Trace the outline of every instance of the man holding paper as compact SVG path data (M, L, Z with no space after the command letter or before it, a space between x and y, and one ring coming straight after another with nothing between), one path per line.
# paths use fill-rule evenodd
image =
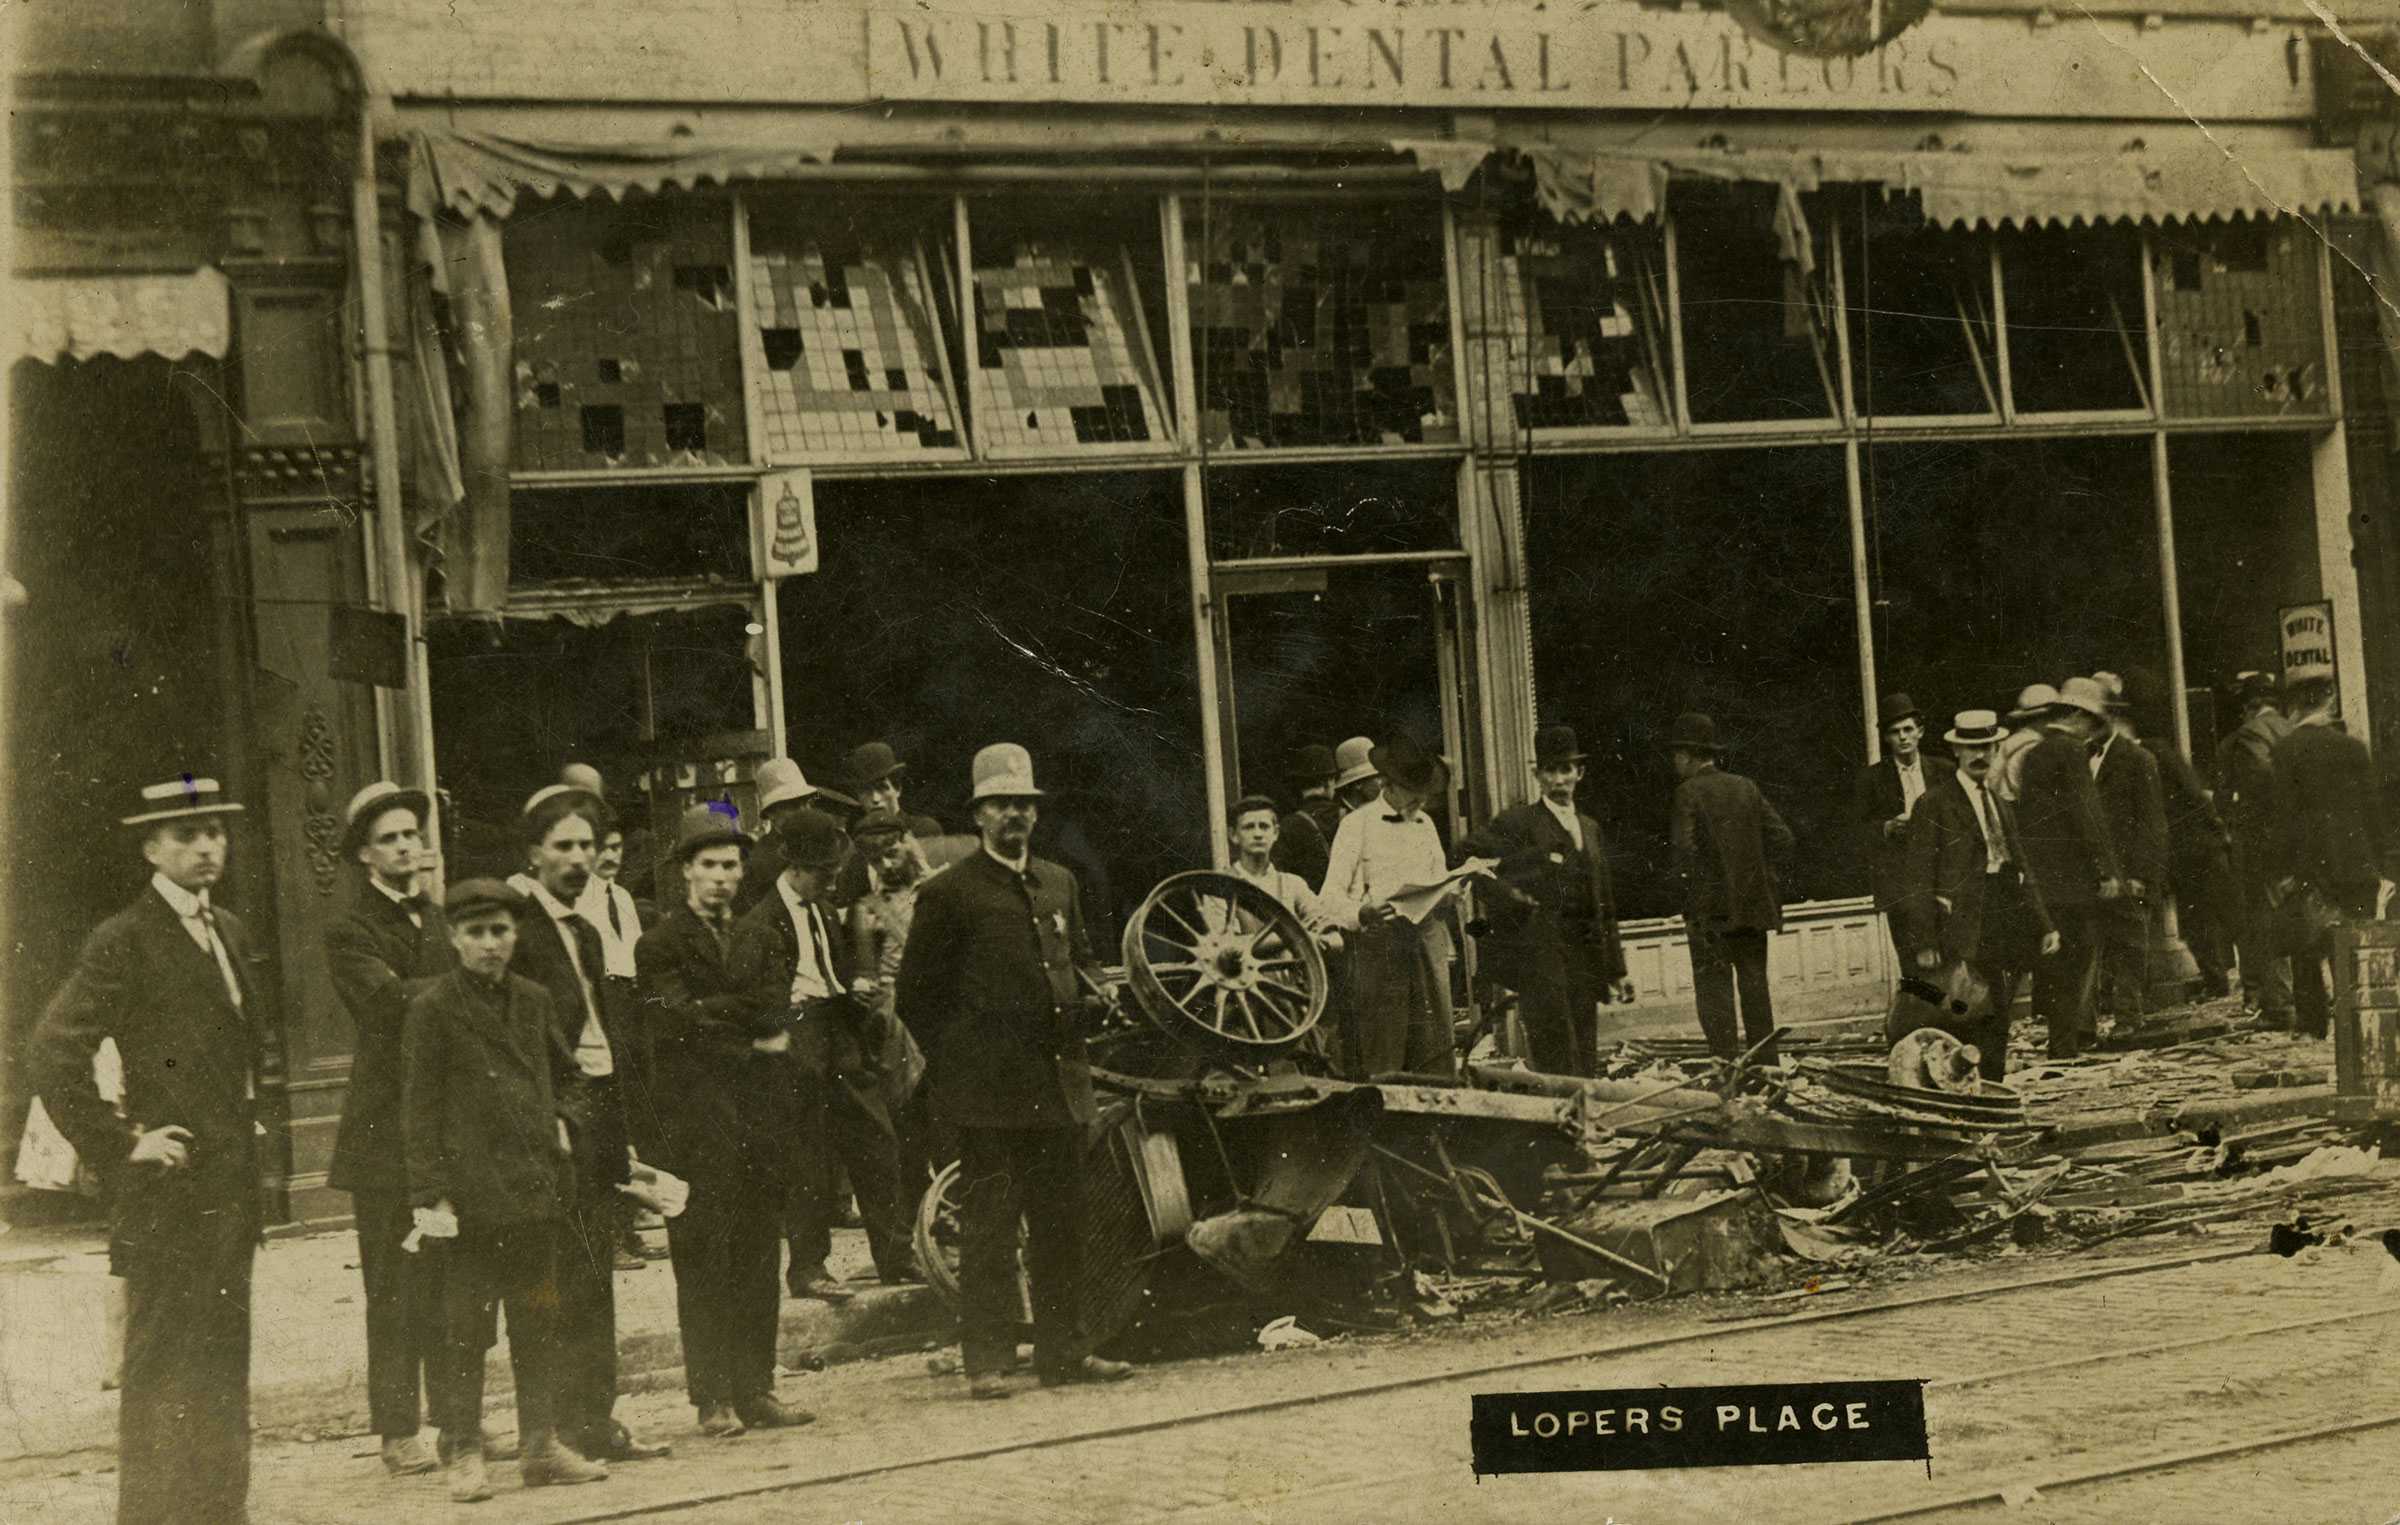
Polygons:
M1333 841L1326 881L1319 893L1320 912L1327 924L1357 934L1352 940L1357 1067L1361 1078L1396 1072L1450 1076L1455 1074L1449 975L1453 944L1448 925L1434 913L1453 896L1464 879L1489 867L1475 862L1452 875L1439 834L1423 807L1447 786L1447 763L1405 737L1372 748L1371 762L1384 781L1381 799L1353 812L1341 822Z

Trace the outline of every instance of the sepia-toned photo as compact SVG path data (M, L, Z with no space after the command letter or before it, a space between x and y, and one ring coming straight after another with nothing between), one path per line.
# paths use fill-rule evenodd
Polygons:
M1337 1522L2400 1522L2400 0L22 0L0 22L11 102L0 548L0 1520L79 1525L644 1521Z

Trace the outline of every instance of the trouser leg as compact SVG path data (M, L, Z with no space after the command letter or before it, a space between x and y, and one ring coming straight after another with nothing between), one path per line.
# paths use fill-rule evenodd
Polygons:
M1412 983L1415 994L1410 1003L1403 1066L1409 1073L1445 1076L1456 1075L1456 1040L1447 961L1436 964L1421 936L1414 936L1412 954L1416 966Z
M694 1176L685 1212L667 1222L669 1257L675 1281L678 1327L682 1343L688 1397L695 1408L731 1401L735 1395L727 1368L728 1256L731 1222L746 1206L735 1199L736 1183L713 1172Z
M556 1419L561 1430L580 1440L605 1429L611 1418L616 1386L614 1262L618 1222L612 1192L605 1196L586 1189L566 1215L557 1238L556 1389L559 1395Z
M2274 927L2274 915L2268 899L2268 882L2255 876L2244 884L2244 915L2241 925L2238 951L2245 999L2262 1012L2288 1022L2294 1005L2292 960L2280 950Z
M2037 964L2034 986L2035 1008L2047 1028L2049 1053L2053 1057L2073 1057L2093 1033L2092 997L2097 958L2097 906L2089 904L2053 906L2052 917L2061 939L2058 951Z
M125 1271L128 1299L125 1372L121 1391L118 1521L123 1525L231 1522L245 1518L249 1471L250 1285L256 1223L246 1205L203 1214L170 1244L153 1244L130 1256Z
M1552 970L1532 970L1519 992L1519 1012L1533 1068L1544 1073L1563 1075L1581 1073L1576 1067L1576 1051L1564 982Z
M1410 946L1419 942L1412 927L1406 937L1389 926L1362 930L1354 941L1353 969L1356 987L1356 1066L1361 1079L1403 1070L1407 1065L1409 1027L1422 986L1416 964L1423 954Z
M440 1375L434 1386L433 1421L442 1433L445 1449L479 1438L487 1353L494 1342L498 1279L495 1247L486 1231L472 1224L462 1225L458 1237L445 1243L430 1243L418 1253L438 1256L442 1260L441 1290L443 1333L436 1362Z
M773 1209L777 1175L753 1171L741 1196L732 1204L724 1225L723 1291L724 1309L720 1322L723 1368L731 1402L772 1395L780 1329L781 1290L777 1266L783 1249L777 1216Z
M1705 925L1686 922L1693 981L1697 1018L1713 1055L1731 1060L1742 1052L1736 1015L1734 970L1724 934Z
M1072 1366L1088 1353L1080 1309L1084 1184L1081 1130L1047 1129L1029 1133L1020 1148L1028 1233L1028 1265L1034 1309L1036 1367L1052 1374Z
M548 1223L513 1226L496 1238L494 1287L505 1315L520 1442L531 1443L556 1430L559 1383L556 1365L559 1350L551 1294L556 1278L556 1234ZM487 1314L483 1339L487 1349L491 1341ZM474 1425L480 1425L480 1399ZM461 1439L475 1430L461 1430Z
M829 1119L837 1146L836 1155L847 1172L877 1270L886 1275L904 1275L911 1264L910 1235L897 1214L901 1194L896 1131L883 1099L880 1077L850 1073L840 1077L832 1093ZM824 1206L829 1216L839 1208L838 1198Z
M962 1230L960 1273L962 1312L962 1366L969 1377L1005 1371L1014 1358L1017 1331L1023 1314L1018 1275L1018 1226L1022 1213L1024 1184L1019 1175L1019 1130L962 1127L960 1183Z
M404 1191L360 1191L352 1194L365 1304L368 1396L371 1426L385 1440L413 1435L422 1423L421 1380L428 1392L439 1364L430 1357L440 1338L441 1322L438 1263L400 1248L413 1223L413 1214Z
M1768 973L1769 934L1763 931L1744 931L1726 934L1740 1003L1744 1050L1755 1048L1773 1035L1775 1023ZM1771 1047L1756 1055L1754 1063L1770 1063L1777 1057Z
M1565 955L1566 1024L1571 1046L1570 1055L1571 1073L1579 1077L1594 1078L1598 1073L1597 1009L1600 983L1593 971L1590 949L1570 944Z

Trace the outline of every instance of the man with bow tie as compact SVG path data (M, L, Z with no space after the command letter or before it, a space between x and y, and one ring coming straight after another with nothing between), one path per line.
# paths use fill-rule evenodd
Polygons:
M33 1087L69 1144L109 1180L113 1210L111 1260L127 1283L128 1321L119 1401L118 1525L245 1519L249 1468L250 1303L253 1254L260 1232L257 1089L281 1069L241 920L210 899L227 866L227 818L242 811L212 779L184 776L144 788L122 824L135 828L153 875L133 903L97 927L31 1036L29 1055ZM123 1115L101 1094L93 1077L92 1056L105 1039L114 1039L124 1067Z
M1449 863L1440 832L1426 809L1449 790L1448 763L1409 737L1371 746L1368 771L1382 778L1381 799L1352 812L1336 830L1319 899L1325 922L1345 932L1352 958L1354 1029L1350 1061L1358 1079L1399 1072L1452 1076L1457 1068L1449 977L1455 947L1445 918L1460 885L1446 882ZM1413 896L1394 903L1401 892L1445 885L1425 903Z
M443 913L418 890L428 795L386 780L367 784L350 799L346 813L344 848L364 869L363 884L350 912L325 928L324 945L334 991L355 1029L354 1057L327 1185L352 1193L365 1300L370 1416L388 1472L403 1476L432 1471L438 1460L419 1432L421 1383L429 1389L439 1372L441 1300L437 1262L401 1250L412 1223L402 1132L402 1039L409 1001L457 964Z

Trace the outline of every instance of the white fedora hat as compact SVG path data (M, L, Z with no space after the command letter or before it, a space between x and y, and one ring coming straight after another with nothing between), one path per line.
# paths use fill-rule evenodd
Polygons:
M1004 742L986 746L977 752L972 760L973 802L989 798L1040 798L1044 794L1035 784L1030 753L1021 745Z

